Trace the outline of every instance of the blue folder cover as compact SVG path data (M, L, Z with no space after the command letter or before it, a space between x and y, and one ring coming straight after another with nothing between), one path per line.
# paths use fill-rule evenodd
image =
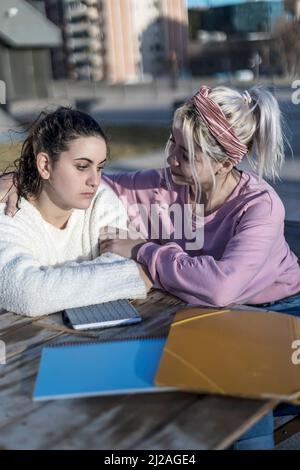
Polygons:
M166 340L165 338L146 338L108 342L102 342L60 345L43 348L40 365L33 398L35 400L47 400L61 398L69 398L131 393L173 390L169 387L158 387L154 385L154 380Z

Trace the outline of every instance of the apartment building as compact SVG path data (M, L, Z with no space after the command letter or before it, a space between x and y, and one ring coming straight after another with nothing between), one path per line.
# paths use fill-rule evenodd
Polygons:
M106 70L108 80L114 83L122 81L137 81L149 77L157 76L168 73L171 59L175 57L179 68L185 67L186 61L187 37L187 9L185 0L103 0L102 3L105 32L104 30L107 69Z
M42 14L28 2L21 0L6 0L0 2L0 78L6 86L6 95L7 101L18 99L22 99L35 97L42 98L46 97L48 93L48 83L52 78L51 65L49 49L60 45L62 41L61 36L61 32L57 26L51 22Z
M185 66L186 62L187 36L187 26L188 22L186 0L45 0L46 11L47 17L63 28L64 46L60 51L56 50L53 59L54 68L64 65L67 76L78 79L103 80L113 83L141 81L146 78L168 73L171 58L175 60L179 69ZM56 76L61 74L54 71Z

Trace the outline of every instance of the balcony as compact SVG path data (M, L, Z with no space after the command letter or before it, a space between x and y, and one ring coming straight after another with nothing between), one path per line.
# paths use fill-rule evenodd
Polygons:
M88 26L86 22L81 22L79 23L70 23L66 24L65 29L64 28L66 35L73 35L74 33L83 32L87 30Z
M100 30L99 25L95 24L91 24L87 22L83 21L79 23L70 23L65 26L65 30L66 36L72 37L72 36L77 34L80 33L86 33L87 36L94 38L100 37L101 33Z
M95 6L97 9L98 4L98 0L84 0L84 3L89 6Z
M83 37L85 38L67 38L66 44L68 49L73 50L79 48L87 48L93 52L101 50L101 43L98 39L87 37Z
M81 5L75 8L67 8L65 12L66 17L71 20L76 18L85 16L87 11L87 7L85 5Z
M89 61L89 54L86 52L77 52L70 54L68 57L68 62L71 64L76 64L80 62L82 63L83 62L88 63Z
M98 8L94 7L88 7L86 12L86 16L91 20L95 20L99 19L99 12Z
M93 55L90 57L90 61L91 65L95 67L99 67L103 65L103 61L101 56L99 55Z

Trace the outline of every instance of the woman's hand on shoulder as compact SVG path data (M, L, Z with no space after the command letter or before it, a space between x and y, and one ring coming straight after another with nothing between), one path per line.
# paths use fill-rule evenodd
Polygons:
M99 242L100 254L104 253L109 252L117 254L126 258L130 258L136 260L139 248L148 241L143 238L139 238L137 232L128 231L119 229L112 227L107 227L100 232Z
M0 177L0 202L5 204L5 214L9 216L14 216L17 211L17 191L13 183L13 174L5 174Z

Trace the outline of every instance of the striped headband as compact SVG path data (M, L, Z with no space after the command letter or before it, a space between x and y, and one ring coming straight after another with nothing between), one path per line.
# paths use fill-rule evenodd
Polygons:
M238 164L247 153L248 149L246 145L241 142L236 136L231 127L220 106L211 99L208 96L211 90L208 86L202 85L199 90L188 102L189 103L193 104L198 114L203 121L210 132L221 146L225 149L231 160L235 165Z

